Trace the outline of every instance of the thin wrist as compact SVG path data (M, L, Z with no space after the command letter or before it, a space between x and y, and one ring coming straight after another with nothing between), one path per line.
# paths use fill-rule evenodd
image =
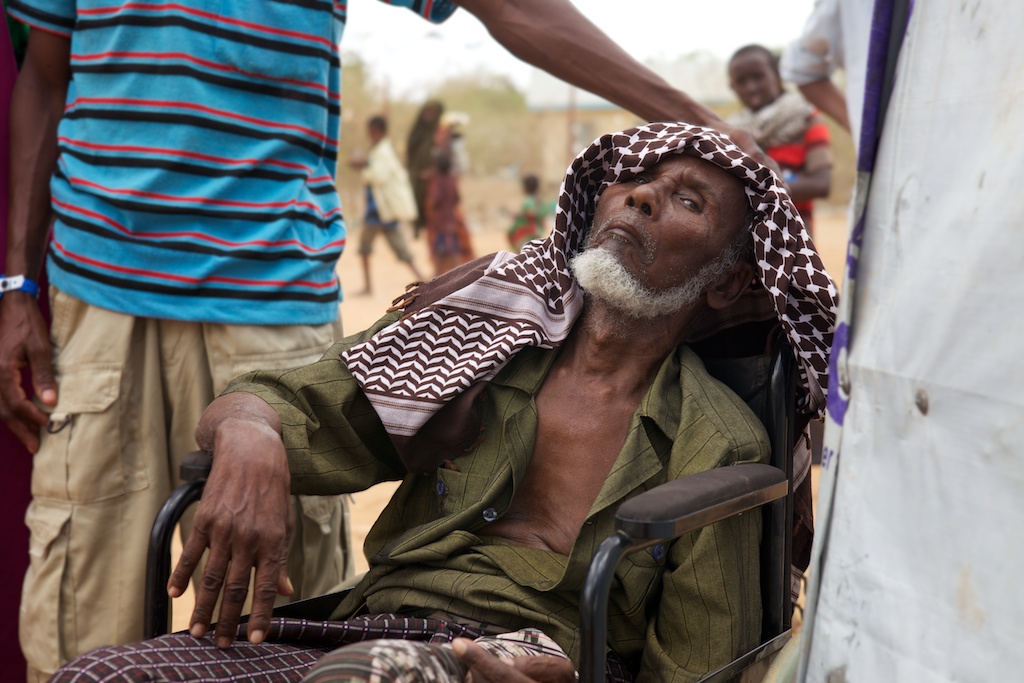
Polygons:
M280 433L259 416L247 416L240 417L229 417L222 421L217 427L213 440L214 447L212 451L214 468L220 459L230 460L232 468L241 467L262 477L271 477L288 476L289 462Z
M280 434L264 417L257 415L231 415L223 418L216 424L206 438L199 439L200 447L211 452L215 452L223 439L230 439L239 432L244 433L246 440L253 440L261 437L284 445Z
M274 434L281 441L280 421L274 409L262 399L255 395L242 391L236 391L223 394L215 399L204 411L196 428L195 435L196 442L202 450L212 451L225 434L233 432L240 428L253 434L253 425L258 426L254 434Z
M215 429L215 435L225 429L241 428L248 429L255 427L265 434L280 438L280 434L269 422L265 417L258 415L247 414L249 415L238 415L228 416L222 419Z
M5 300L23 300L27 302L37 300L40 295L24 290L5 291L0 297L0 301Z

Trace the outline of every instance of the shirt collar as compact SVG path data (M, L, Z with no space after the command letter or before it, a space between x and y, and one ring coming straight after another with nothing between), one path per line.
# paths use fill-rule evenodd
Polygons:
M682 398L679 388L682 367L700 363L699 358L687 345L679 345L663 362L650 388L638 405L636 414L642 421L657 427L666 438L672 439L679 430ZM494 379L493 383L521 390L533 396L538 392L557 354L557 349L545 349L530 347L519 352Z
M532 395L537 394L557 354L557 349L547 349L535 347L527 347L518 352L494 378L491 383L520 390Z

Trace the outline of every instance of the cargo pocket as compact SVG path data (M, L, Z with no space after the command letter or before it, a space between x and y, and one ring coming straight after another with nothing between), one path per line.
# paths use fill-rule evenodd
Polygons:
M64 498L76 503L89 503L120 496L129 491L144 489L148 484L145 469L129 454L124 452L121 425L122 406L117 400L120 394L122 370L119 364L105 363L90 363L79 365L62 373L58 385L58 402L46 428L48 433L35 467L44 467L53 472L66 472L66 491L48 491L45 481L39 481L33 492L37 497Z
M340 496L324 496L300 495L297 498L304 519L312 522L314 526L322 536L337 535L337 529L340 518L339 512L340 508Z
M30 531L30 566L25 576L19 618L19 633L21 645L28 664L35 669L46 672L53 672L60 666L62 657L61 627L65 617L62 602L62 586L67 561L68 539L67 527L71 512L71 504L62 502L33 500L24 519Z
M346 552L348 543L344 520L344 501L342 496L303 496L294 496L298 514L288 557L288 570L296 592L290 599L301 599L321 595L332 591L344 580L348 578Z

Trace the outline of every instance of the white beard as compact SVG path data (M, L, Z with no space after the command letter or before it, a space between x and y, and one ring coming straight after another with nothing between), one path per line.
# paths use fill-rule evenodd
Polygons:
M644 286L611 253L599 247L586 249L571 259L569 264L581 288L589 295L599 300L615 311L627 317L639 320L652 319L676 313L683 308L694 304L710 286L716 283L732 265L724 254L703 266L697 273L687 278L683 283L662 292L655 292Z

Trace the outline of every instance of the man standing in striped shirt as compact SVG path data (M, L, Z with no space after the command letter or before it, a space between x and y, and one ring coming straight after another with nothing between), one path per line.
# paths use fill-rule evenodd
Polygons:
M337 0L11 0L11 13L32 27L28 52L12 104L12 184L9 245L0 293L0 416L35 454L32 505L26 519L31 532L31 566L26 579L20 616L22 645L30 666L30 680L43 680L63 661L95 646L139 639L146 537L155 512L177 480L177 458L194 447L192 430L203 407L237 374L255 368L295 367L313 361L340 333L336 263L345 243L345 227L334 185L340 102L340 44L347 4ZM718 117L629 58L564 0L386 0L439 23L461 5L481 19L497 39L520 58L653 120L680 120L717 125ZM341 578L343 561L338 541L342 510L337 499L297 498L288 578L282 577L280 589L297 597L317 593ZM54 315L51 347L34 300L47 240ZM17 382L21 367L31 368L35 398L23 395Z

